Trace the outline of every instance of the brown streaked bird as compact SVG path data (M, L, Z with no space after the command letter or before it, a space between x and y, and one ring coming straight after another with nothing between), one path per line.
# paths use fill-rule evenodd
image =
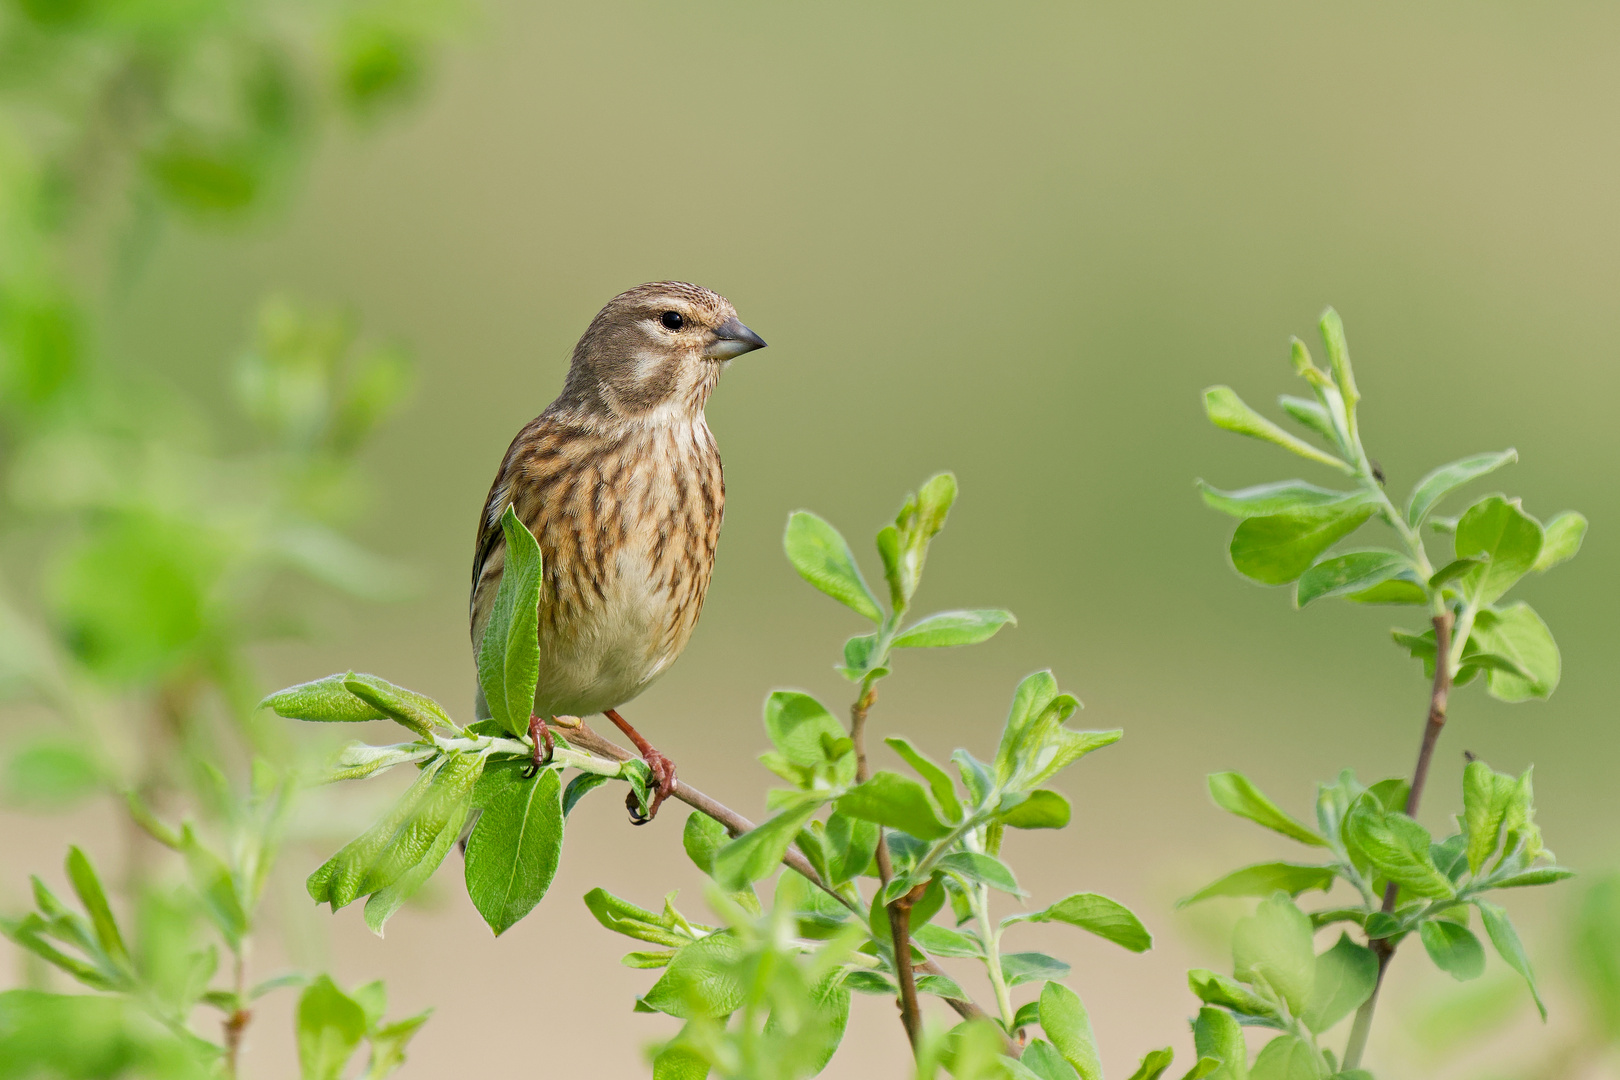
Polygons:
M658 784L650 813L675 789L675 767L615 711L647 688L682 652L696 624L710 580L723 515L724 483L719 452L704 415L705 405L729 359L765 346L766 342L740 321L730 301L707 289L680 281L640 285L614 298L598 313L575 347L563 390L544 412L520 431L506 452L480 518L470 601L471 635L476 654L506 560L501 518L509 504L537 540L544 561L539 614L539 673L531 729L538 757L551 717L604 714L634 742ZM477 711L489 715L480 692Z

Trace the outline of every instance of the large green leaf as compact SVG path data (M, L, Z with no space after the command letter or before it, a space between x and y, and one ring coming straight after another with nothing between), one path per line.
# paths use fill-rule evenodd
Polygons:
M788 761L800 766L812 767L844 755L832 753L847 741L843 727L822 704L806 693L782 690L774 692L767 698L764 709L764 724L772 742Z
M1486 686L1492 697L1511 702L1547 698L1556 688L1561 678L1561 657L1550 630L1536 612L1525 603L1519 602L1500 609L1488 609L1479 611L1469 643L1484 653L1503 657L1512 662L1512 667L1494 667L1486 669Z
M1263 584L1282 585L1298 579L1325 550L1357 529L1373 515L1376 506L1366 497L1358 494L1340 501L1266 516L1247 518L1238 525L1228 548L1234 568L1245 576Z
M1136 915L1128 908L1114 900L1096 893L1078 893L1069 896L1039 911L1011 916L1005 922L1061 922L1078 927L1139 954L1152 947L1152 936Z
M1386 811L1369 796L1362 796L1353 806L1345 822L1345 839L1388 879L1400 885L1414 896L1447 900L1457 894L1453 884L1434 864L1430 850L1431 839L1427 830L1403 813Z
M885 743L892 749L926 781L935 800L948 820L954 823L960 821L963 813L961 804L949 775L936 763L911 745L906 739L897 736L884 739Z
M365 1011L359 1003L339 989L327 975L321 975L306 987L299 999L296 1012L298 1054L302 1080L339 1080L349 1059L365 1037L367 1026Z
M505 561L500 583L477 650L479 683L492 718L516 738L527 734L538 676L538 610L542 573L542 559L539 545L510 505L500 519L505 541Z
M1274 1039L1264 1047L1256 1058L1250 1073L1251 1080L1325 1080L1329 1075L1317 1051L1303 1039L1290 1035L1283 1035Z
M442 707L429 697L395 685L374 675L350 672L344 676L343 685L349 693L400 724L430 739L436 726L454 730L456 726Z
M1517 778L1496 772L1483 761L1475 760L1465 766L1463 786L1464 806L1463 818L1467 837L1466 853L1469 870L1477 874L1498 847L1503 824L1517 787Z
M1404 556L1392 551L1375 549L1348 552L1326 559L1311 566L1299 577L1296 587L1296 606L1303 608L1314 600L1366 591L1411 568L1411 562Z
M1314 983L1301 1018L1313 1032L1320 1033L1328 1030L1362 1005L1371 995L1377 983L1378 961L1371 949L1351 941L1347 935L1341 934L1339 941L1330 949L1316 957L1314 967Z
M368 702L357 697L348 690L345 682L355 674L350 672L331 675L321 679L289 687L267 697L260 703L260 707L268 707L284 718L318 722L362 722L386 718L386 713Z
M876 599L862 577L846 540L830 523L809 511L797 511L790 516L784 537L784 549L790 561L803 579L822 592L876 623L883 622L883 615Z
M822 804L819 798L802 799L786 808L758 827L731 840L714 855L712 875L721 888L733 892L744 890L753 882L761 879L773 872L800 831Z
M1267 986L1285 1001L1293 1015L1302 1014L1315 984L1315 958L1312 946L1312 928L1309 918L1284 895L1279 894L1261 903L1253 915L1238 921L1232 934L1235 977L1254 986Z
M1078 995L1060 983L1048 981L1041 990L1039 1014L1041 1027L1053 1044L1083 1080L1103 1080L1102 1068L1088 1014Z
M1201 1058L1216 1058L1222 1063L1220 1068L1210 1074L1212 1080L1248 1080L1247 1051L1240 1024L1231 1013L1223 1009L1207 1006L1200 1009L1193 1023L1195 1049Z
M559 861L564 829L559 775L556 769L543 769L533 780L507 787L483 812L468 841L465 864L466 887L475 907L496 935L503 933L533 909L550 886Z
M730 932L720 932L703 938L681 949L665 973L640 1001L649 1008L683 1019L727 1016L743 1002L745 991L739 967L744 948Z
M1455 536L1455 553L1458 558L1484 556L1487 561L1458 580L1477 604L1491 604L1504 594L1536 564L1543 542L1543 531L1540 523L1522 510L1517 501L1494 495L1476 502L1459 518Z
M916 781L896 773L879 771L840 798L836 805L840 813L900 830L925 841L941 839L950 832L950 826L941 821L924 788Z
M1416 484L1408 500L1406 518L1410 525L1417 527L1448 493L1517 459L1516 451L1511 448L1505 451L1478 454L1455 461L1431 471Z
M1484 972L1485 956L1482 945L1468 928L1458 923L1441 919L1432 919L1421 923L1420 936L1425 949L1436 966L1460 981L1475 979Z

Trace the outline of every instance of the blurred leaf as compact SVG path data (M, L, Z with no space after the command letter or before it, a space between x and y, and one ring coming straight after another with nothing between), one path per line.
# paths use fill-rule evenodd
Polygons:
M1318 846L1326 846L1325 840L1282 810L1240 773L1230 771L1211 774L1208 778L1208 785L1212 799L1221 808L1303 843Z
M1078 995L1060 983L1049 981L1042 987L1039 1012L1041 1027L1053 1044L1083 1080L1103 1080L1103 1072L1088 1014Z
M542 769L533 781L512 786L484 810L469 839L465 857L465 876L468 896L497 937L528 914L544 896L554 876L559 861L564 829L559 775L556 769Z
M1314 982L1301 1018L1311 1031L1319 1034L1330 1029L1361 1006L1372 994L1378 980L1378 961L1371 949L1352 942L1348 935L1342 934L1334 946L1316 957L1314 964Z
M1543 529L1535 519L1522 511L1516 500L1510 502L1500 496L1490 496L1472 505L1458 520L1455 538L1455 550L1458 558L1484 555L1487 561L1460 581L1477 603L1488 604L1498 599L1535 565L1542 546Z
M1528 604L1519 602L1502 609L1487 609L1479 612L1470 639L1482 652L1506 657L1518 668L1518 672L1491 668L1486 671L1487 688L1493 697L1509 702L1548 697L1557 687L1561 673L1561 662L1558 649L1547 626Z
M1597 1027L1611 1040L1620 1035L1620 875L1608 874L1594 882L1584 893L1574 921L1571 955L1590 1012Z
M1158 1050L1151 1051L1144 1056L1137 1069L1131 1076L1129 1080L1158 1080L1171 1065L1174 1059L1173 1051L1169 1047Z
M1213 897L1266 897L1280 890L1294 898L1308 890L1331 890L1335 877L1332 867L1279 862L1252 865L1235 871L1175 903L1178 909Z
M191 882L201 898L207 913L232 947L236 947L250 930L249 916L237 884L226 863L216 854L199 841L190 825L182 825L181 851L185 858Z
M1078 1080L1079 1075L1073 1066L1068 1063L1053 1044L1043 1039L1035 1039L1030 1042L1019 1061L1038 1080ZM1038 1003L1030 1003L1033 1007ZM1021 1025L1015 1024L1015 1028Z
M1202 1058L1216 1058L1222 1062L1221 1067L1209 1075L1215 1080L1248 1080L1247 1051L1240 1025L1230 1012L1222 1009L1206 1006L1200 1009L1193 1023L1195 1051Z
M415 1016L379 1027L368 1035L371 1048L371 1057L363 1080L379 1080L395 1071L406 1062L405 1048L431 1016L432 1010L428 1010Z
M1343 553L1314 564L1301 575L1296 586L1296 606L1301 608L1318 599L1363 592L1391 578L1410 567L1409 559L1395 552L1383 550L1366 550Z
M1043 953L1033 951L1004 954L1001 958L1003 973L1009 987L1035 981L1061 979L1067 977L1071 969L1068 963Z
M1339 501L1266 516L1248 518L1240 522L1229 545L1229 553L1234 567L1243 575L1263 584L1282 585L1298 579L1324 551L1356 530L1372 516L1376 507L1365 495L1357 494Z
M1031 913L1020 913L1007 918L1003 923L1024 922L1061 922L1076 926L1134 952L1144 952L1152 946L1152 936L1135 914L1121 903L1096 893L1077 893L1069 896L1042 910Z
M1257 485L1234 491L1221 491L1200 480L1198 484L1204 502L1213 509L1240 518L1265 516L1333 503L1353 496L1353 493L1328 489L1299 480L1290 480Z
M1281 1035L1264 1046L1256 1058L1250 1073L1251 1080L1324 1080L1329 1074L1322 1064L1318 1053L1306 1041L1291 1035Z
M6 800L12 804L51 810L64 810L94 793L105 780L97 758L86 748L73 739L42 734L27 741L6 759L3 787Z
M943 647L975 644L989 639L1004 625L1016 625L1016 619L1010 612L997 609L947 611L928 616L899 633L892 642L894 647Z
M1243 402L1228 386L1213 386L1204 392L1206 414L1214 425L1223 429L1272 443L1300 456L1332 467L1347 474L1353 474L1351 467L1340 459L1297 438L1261 416Z
M886 976L876 971L857 969L849 972L845 977L844 983L848 988L857 992L892 997L898 995L898 987Z
M425 78L426 60L421 40L396 28L367 19L355 19L346 27L339 39L337 62L344 103L361 118L370 118L380 110L409 98L419 90Z
M900 830L925 841L941 839L951 831L949 826L941 822L923 787L916 781L896 773L879 771L837 800L836 808L842 814Z
M883 622L883 613L861 575L846 541L833 526L818 516L807 511L798 511L790 515L784 539L784 548L791 563L806 582L875 623Z
M104 953L116 964L127 967L131 964L130 956L107 900L105 892L94 869L81 849L70 845L66 861L65 870L74 891L90 919L99 945Z
M1476 454L1442 466L1425 475L1415 486L1408 500L1406 515L1408 523L1417 528L1445 496L1456 489L1505 465L1517 461L1516 451L1510 448L1506 451Z
M479 682L491 715L511 734L520 739L527 735L538 674L538 611L542 558L537 542L509 504L501 519L505 542L505 563L500 584L477 649Z
M1579 551L1587 529L1587 519L1577 512L1567 511L1554 516L1545 526L1543 546L1532 568L1535 572L1544 572L1574 557Z
M1189 987L1197 997L1208 1005L1220 1006L1248 1016L1272 1019L1277 1019L1276 1009L1272 1005L1232 978L1204 969L1191 969L1188 973Z
M1061 829L1069 823L1071 811L1068 801L1058 792L1046 789L1039 789L1027 793L1027 798L1008 809L998 812L997 819L1000 823L1009 827L1025 829Z
M1420 925L1420 936L1425 949L1437 967L1461 981L1473 979L1484 973L1485 955L1479 940L1465 927L1450 921L1430 919Z
M684 1020L699 1017L723 1017L735 1010L744 1000L745 990L736 970L742 955L742 946L730 932L726 931L705 937L682 948L666 972L640 1001L650 1008Z
M367 1026L364 1011L359 1003L339 989L327 975L321 975L304 990L297 1005L296 1018L299 1063L303 1080L339 1080L349 1059L365 1037Z
M1312 946L1313 931L1308 917L1284 895L1279 894L1261 903L1253 915L1238 921L1232 935L1235 977L1252 985L1266 985L1286 1002L1290 1012L1297 1016L1303 1013L1314 986L1316 958Z
M1531 965L1516 931L1506 913L1503 909L1482 899L1475 898L1472 902L1478 909L1488 936L1504 961L1524 978L1544 1022L1547 1018L1547 1011L1539 993Z

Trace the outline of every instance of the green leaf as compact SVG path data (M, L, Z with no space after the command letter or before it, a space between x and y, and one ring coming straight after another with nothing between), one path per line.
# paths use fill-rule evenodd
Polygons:
M1410 568L1411 564L1406 557L1392 551L1375 549L1347 552L1312 565L1299 577L1296 587L1296 607L1303 608L1314 600L1365 591Z
M1325 1080L1329 1075L1316 1051L1306 1041L1291 1035L1283 1035L1274 1039L1264 1047L1256 1058L1250 1073L1251 1080Z
M1423 477L1414 488L1408 500L1406 515L1408 523L1415 528L1419 526L1445 496L1456 489L1505 465L1517 461L1516 451L1510 448L1506 451L1473 455L1437 468Z
M1352 496L1353 493L1328 489L1299 480L1289 480L1258 485L1234 491L1221 491L1199 479L1198 485L1204 502L1213 509L1238 518L1265 516L1333 503Z
M465 879L469 898L497 937L529 913L546 893L558 867L564 828L559 775L556 769L542 769L533 780L507 788L482 814L469 839L465 859Z
M1497 889L1545 885L1575 877L1577 872L1566 868L1554 866L1544 866L1530 869L1491 881L1491 888Z
M1459 519L1455 537L1455 551L1457 558L1485 555L1486 562L1461 579L1461 584L1478 604L1488 604L1498 599L1536 564L1543 542L1543 531L1540 523L1522 510L1517 501L1493 495L1474 503Z
M981 609L940 612L926 617L899 633L892 643L894 647L943 647L976 644L989 639L1004 625L1016 625L1016 619L1010 612L998 609Z
M715 854L712 875L721 888L732 892L744 890L754 881L762 879L774 871L799 832L822 804L818 797L786 808L760 826L733 839Z
M1333 418L1325 407L1319 402L1288 395L1279 395L1278 405L1296 422L1327 439L1331 445L1338 447L1342 440ZM1308 355L1304 363L1309 366ZM1295 339L1296 344L1304 345Z
M1177 909L1215 897L1267 897L1279 890L1294 898L1307 890L1330 890L1335 878L1332 867L1279 862L1252 865L1235 871L1176 903Z
M1319 330L1329 357L1332 375L1347 414L1353 418L1360 395L1355 383L1343 324L1340 316L1331 306L1324 310L1319 323Z
M1201 1008L1193 1023L1193 1030L1195 1050L1202 1060L1213 1058L1221 1062L1221 1068L1209 1075L1216 1080L1248 1080L1247 1050L1240 1024L1232 1014L1224 1009L1206 1006Z
M448 841L443 841L443 833L452 826L457 835L487 760L483 755L452 753L445 757L426 794L367 868L358 888L359 894L376 894L395 886L400 888L381 899L378 910L371 917L373 930L379 930L382 921L437 868L437 860L425 867L436 847L441 860Z
M287 688L265 698L260 704L261 708L268 707L284 718L318 722L362 722L388 718L384 712L349 691L345 683L353 673L341 673Z
M683 846L691 861L705 874L712 875L715 855L730 839L728 832L718 821L698 811L693 811L688 817L683 830Z
M1348 595L1347 599L1352 602L1370 604L1428 605L1428 594L1415 579L1415 575L1410 579L1404 574L1399 574L1366 590Z
M1071 969L1068 963L1043 953L1032 951L1006 954L1001 957L1003 974L1008 986L1015 986L1028 982L1066 978Z
M44 734L31 739L19 747L6 761L0 791L7 802L47 810L66 810L98 790L107 778L97 757L91 750L69 738Z
M1183 1074L1181 1080L1204 1080L1222 1070L1222 1063L1220 1059L1215 1057L1201 1057L1187 1073Z
M584 896L584 903L600 924L611 931L636 939L676 949L683 947L693 941L693 936L682 928L671 902L667 897L664 913L660 914L649 911L599 888L594 888Z
M744 1001L745 991L738 969L743 957L743 947L729 931L708 935L682 948L665 973L641 1000L647 1007L683 1019L727 1016Z
M838 799L836 806L840 813L900 830L925 841L941 839L951 831L949 826L941 822L924 789L917 781L892 772L880 771Z
M368 1038L371 1048L371 1059L364 1080L387 1076L402 1066L406 1062L405 1048L431 1016L432 1010L428 1010L415 1016L385 1025L372 1032Z
M327 975L321 975L303 991L297 1006L296 1019L299 1063L303 1080L338 1080L346 1064L365 1036L367 1028L365 1013L361 1005L338 988Z
M1011 916L1003 922L1060 922L1073 925L1137 953L1147 951L1152 945L1151 934L1132 911L1116 901L1096 893L1078 893L1069 896L1040 911Z
M864 874L872 864L879 836L879 826L835 811L828 816L825 834L829 852L829 869L833 879L829 884L838 885Z
M1316 960L1312 945L1312 929L1309 918L1284 895L1278 894L1260 904L1253 915L1238 921L1233 930L1234 975L1241 981L1257 986L1266 985L1283 1000L1294 1015L1302 1014L1314 986Z
M934 924L927 924L914 929L912 939L930 955L948 958L978 958L985 956L985 950L978 940L962 932Z
M1300 456L1335 468L1349 475L1354 475L1354 470L1342 460L1317 448L1290 434L1260 415L1242 401L1228 386L1213 386L1204 391L1206 414L1214 425L1225 430L1272 443Z
M1298 579L1324 551L1356 530L1372 516L1375 506L1365 495L1357 494L1340 501L1271 515L1247 518L1238 525L1229 546L1229 554L1234 568L1243 575L1263 584L1282 585Z
M795 691L775 691L767 698L764 709L764 724L771 741L787 760L797 765L809 768L829 762L845 755L831 753L842 742L848 743L843 728L827 709L810 695ZM853 779L853 760L849 771Z
M854 682L860 682L882 659L878 651L878 635L873 633L852 636L846 640L844 647L845 666L839 669L846 678Z
M1387 878L1415 896L1436 899L1450 899L1457 894L1450 880L1433 863L1430 851L1431 837L1423 827L1403 813L1385 811L1370 798L1363 795L1352 808L1345 822L1345 838Z
M1007 809L998 812L996 820L1005 826L1023 829L1062 829L1070 822L1071 810L1068 800L1058 792L1046 788L1028 792L1028 797Z
M915 983L917 989L921 992L947 999L963 1000L967 998L967 994L954 980L947 976L930 974L924 974L917 977Z
M1561 657L1549 629L1536 612L1525 603L1519 602L1502 609L1486 609L1478 613L1469 642L1483 652L1508 658L1519 669L1519 673L1491 668L1486 673L1487 688L1492 696L1504 701L1515 702L1536 698L1545 699L1556 689L1561 677Z
M89 917L101 950L117 965L127 969L131 964L130 955L121 935L102 886L94 869L82 850L76 846L70 846L66 860L66 872L71 885Z
M1446 920L1430 919L1420 925L1420 936L1425 949L1435 965L1459 981L1471 980L1482 974L1485 966L1484 950L1477 938L1464 925Z
M958 874L970 881L982 883L1015 896L1023 895L1011 870L999 859L983 853L968 851L959 851L943 856L936 865L940 870Z
M385 923L389 917L425 884L442 863L454 843L458 840L471 808L469 803L463 802L452 813L419 861L399 876L395 881L373 893L365 904L364 917L369 928L379 936L383 935Z
M1049 981L1042 987L1039 1009L1041 1027L1052 1043L1083 1080L1103 1080L1102 1068L1088 1014L1078 995L1060 983Z
M891 591L895 611L900 611L906 606L918 586L930 541L942 528L957 493L955 476L947 472L938 474L925 481L916 494L909 496L897 515L893 526L884 528L877 534L877 543Z
M814 587L875 623L883 622L883 614L875 598L862 577L847 543L842 536L830 523L808 511L798 511L790 515L784 538L784 549L790 561L803 579Z
M199 841L189 823L182 827L181 848L192 883L203 902L205 911L233 948L249 933L250 921L235 879L223 860Z
M853 991L882 996L894 997L898 995L898 988L891 980L879 972L861 969L856 969L849 972L844 979L844 985Z
M962 807L950 777L942 768L924 754L914 748L906 739L897 736L884 739L889 746L928 783L932 795L948 821L954 823L962 819Z
M565 819L570 815L572 810L588 792L608 782L610 777L594 773L578 773L569 782L564 789L562 797L562 808Z
M1429 586L1436 588L1455 580L1475 570L1483 565L1486 560L1480 557L1457 558L1432 574L1429 579Z
M1189 987L1199 999L1209 1005L1221 1006L1245 1015L1276 1020L1278 1015L1274 1006L1232 978L1204 969L1190 969L1188 973Z
M501 519L505 542L505 562L498 590L477 649L479 683L491 716L517 739L527 735L538 674L538 610L543 560L536 540L509 504Z
M1326 847L1326 841L1320 836L1282 810L1240 773L1229 771L1212 774L1207 778L1210 794L1217 806L1305 844Z
M1371 949L1355 943L1342 933L1339 941L1330 949L1316 957L1314 964L1314 983L1301 1017L1310 1030L1319 1034L1331 1028L1361 1006L1371 995L1377 983L1379 962Z
M1467 843L1466 852L1469 871L1477 874L1498 847L1503 823L1515 793L1517 782L1515 777L1497 773L1483 761L1475 760L1466 764L1463 781L1464 811L1463 820L1466 827Z
M1053 1044L1043 1039L1035 1039L1029 1043L1019 1061L1037 1080L1079 1080L1079 1073L1063 1057ZM1038 1002L1029 1005L1038 1007ZM1020 1025L1015 1023L1015 1030ZM1029 1022L1034 1022L1033 1016Z
M1574 557L1579 551L1587 529L1587 520L1579 512L1567 511L1556 515L1544 526L1544 538L1542 548L1532 569L1536 572L1544 572Z
M1137 1070L1131 1075L1130 1080L1158 1080L1174 1061L1173 1051L1169 1047L1161 1049L1150 1051L1141 1061Z
M1543 1021L1547 1020L1547 1011L1539 993L1531 965L1516 931L1503 908L1476 898L1473 902L1480 912L1486 932L1499 954L1507 964L1523 977L1531 993Z
M395 685L373 675L350 672L344 676L344 688L355 697L405 727L430 739L435 726L457 731L457 727L439 704L429 697Z

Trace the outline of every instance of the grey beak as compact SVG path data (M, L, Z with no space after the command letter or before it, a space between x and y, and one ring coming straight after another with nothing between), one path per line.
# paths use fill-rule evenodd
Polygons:
M765 347L767 343L758 335L734 316L727 320L713 332L714 338L704 350L703 355L710 360L726 360Z

